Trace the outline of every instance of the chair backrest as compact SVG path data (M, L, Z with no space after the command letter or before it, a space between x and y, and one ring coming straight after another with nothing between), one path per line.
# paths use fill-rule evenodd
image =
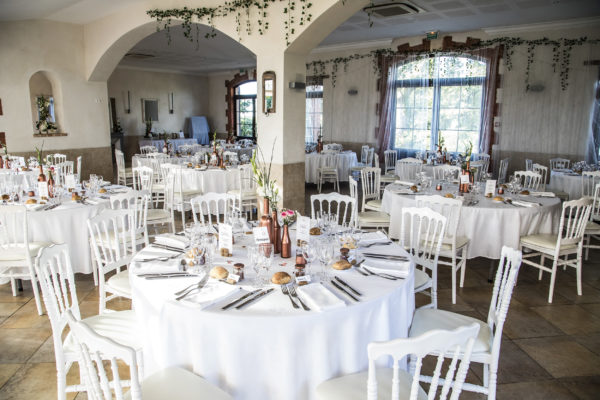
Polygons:
M30 252L25 250L29 248L28 213L27 208L23 205L4 205L0 207L0 252L9 251L12 253L18 252L22 252L22 259L27 260L27 262L31 261ZM0 261L0 267L4 263Z
M125 170L125 162L124 155L122 151L118 149L115 149L115 156L117 167L118 172L122 171L123 173Z
M77 181L81 182L81 176L82 160L82 156L78 156L76 159L76 175Z
M136 236L139 235L143 235L145 245L149 245L147 230L147 218L148 204L150 200L150 192L145 190L134 190L124 193L110 196L110 202L112 210L127 209L134 210L134 223Z
M389 170L394 171L395 171L397 158L397 151L395 150L387 150L384 152L385 168L385 173L386 175Z
M148 146L140 146L140 150L141 154L147 154L155 152L157 152L157 148L156 147L151 145L146 145Z
M152 168L143 166L132 168L133 182L133 190L142 190L150 192L152 191L152 186L154 178L154 172Z
M321 158L321 163L320 167L323 168L323 167L328 168L337 168L338 161L340 156L336 153L327 153L329 154L324 154Z
M522 257L522 252L503 245L501 252L501 256L495 278L492 296L488 313L487 322L493 336L491 352L496 359L496 363L498 358L502 337L502 332L511 300L513 289L514 288L521 263Z
M569 169L570 167L570 160L562 158L552 158L554 159L550 159L550 166L551 170L564 169Z
M330 192L332 193L311 195L311 218L315 219L320 213L336 214L339 225L347 221L352 225L354 222L356 203L356 199L353 197L334 192Z
M380 199L380 181L381 171L379 168L369 167L365 168L361 169L361 178L363 198L362 199L361 211L364 210L366 202L373 199Z
M252 170L252 166L249 164L245 164L238 167L239 177L239 187L241 193L248 192L255 192L257 188L256 181Z
M425 195L421 196L416 196L416 207L426 207L444 216L447 220L444 238L444 242L452 244L454 249L456 245L456 237L463 204L463 198L458 198L454 199L448 198L438 195Z
M420 160L412 158L404 158L406 159L399 160L396 165L396 174L401 180L414 181L417 177L418 173L422 172L423 164Z
M510 158L505 158L500 161L499 171L498 176L498 183L501 184L505 183L509 164Z
M475 161L471 161L469 165L471 170L474 170L474 181L481 181L483 175L486 171L486 161L484 160L477 160Z
M461 167L459 166L451 165L447 164L444 164L436 166L433 169L433 176L434 180L441 180L445 179L446 171L452 171L452 175L454 179L457 179L461 171Z
M53 164L58 164L67 161L67 159L66 155L60 153L56 153L52 155L53 159Z
M194 222L208 225L217 224L220 222L228 223L232 215L235 198L233 194L209 192L195 197L190 200ZM220 214L222 214L224 218L220 219Z
M65 365L65 357L63 347L63 335L67 322L66 312L70 310L76 318L80 320L80 312L75 284L75 280L70 259L68 245L63 243L42 248L35 261L35 269L41 289L46 310L50 321L53 334L53 342L57 368Z
M374 151L374 147L373 149L372 147L368 149L366 164L368 166L373 166Z
M485 173L488 172L489 168L490 159L490 155L483 153L476 153L478 154L473 154L472 159L472 160L477 161L481 161L482 163L481 173Z
M582 196L594 197L594 190L597 184L600 183L600 171L582 171Z
M447 220L444 216L428 208L407 207L402 209L400 243L411 255L416 264L420 265L425 271L431 271L432 287L432 304L433 308L437 308L437 269L438 259L446 228Z
M361 162L362 164L366 164L368 155L369 147L368 145L363 145L361 148Z
M592 209L590 213L590 220L594 221L599 220L600 220L600 183L597 183L595 187L594 193L594 197Z
M525 161L526 165L526 169L524 170L528 171L531 171L533 166L533 160L529 159L526 159Z
M428 393L428 399L447 399L451 389L451 400L458 399L469 368L474 342L480 329L476 322L451 331L438 329L429 331L417 337L397 339L385 342L373 342L368 345L367 349L369 361L367 384L367 400L378 400L376 360L383 356L391 356L393 363L393 371L391 399L399 400L400 391L400 363L408 356L412 356L414 368L409 399L416 400L420 390L421 370L424 358L429 355L434 356L437 360L432 377L427 377L427 381L431 381ZM451 360L444 378L439 397L436 397L441 381L442 369L445 359L445 354L452 354Z
M532 171L515 171L513 175L519 179L523 187L528 189L539 190L541 185L542 177L539 173Z
M90 400L121 400L126 397L132 400L142 400L140 380L140 366L134 349L116 342L110 338L99 335L90 326L74 317L71 312L67 311L67 320L79 353L79 364L84 378L87 391L87 395ZM122 381L119 372L119 359L129 366L129 381ZM112 380L107 375L103 361L107 361L110 367ZM129 396L124 392L125 387L129 387Z
M65 183L66 175L74 173L74 161L65 161L57 164L55 166L56 183L59 185L64 185Z
M532 170L540 175L541 175L541 180L539 188L540 190L545 191L546 189L547 180L548 176L548 167L545 166L540 164L534 163L532 166Z
M582 245L582 240L591 211L593 202L591 198L587 197L582 197L584 198L564 202L559 226L559 234L555 252L559 251L561 245L577 244Z

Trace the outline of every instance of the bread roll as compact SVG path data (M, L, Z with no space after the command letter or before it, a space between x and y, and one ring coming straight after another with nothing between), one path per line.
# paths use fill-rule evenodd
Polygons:
M446 193L445 196L447 198L453 199L456 197L451 193Z
M519 193L522 195L528 195L530 194L529 190L523 190Z
M502 201L500 202L504 201L504 198L501 196L496 196L492 199L495 201Z
M320 228L316 227L314 227L310 229L310 235L321 235L321 231Z
M410 187L410 190L414 192L418 192L418 187L415 185L414 185Z
M216 266L211 269L211 270L209 274L210 277L216 279L225 279L229 276L228 270L221 266Z
M104 188L100 188L102 189L99 189L98 193L107 193L107 190Z
M291 281L291 277L288 273L280 271L272 275L271 282L275 284L281 285L289 283Z
M75 192L73 192L71 198L74 201L79 201L81 200L81 196L80 196Z
M351 264L348 261L344 260L339 260L333 264L333 268L337 270L345 270L351 268Z
M36 204L37 202L37 200L35 199L28 199L26 202L26 204Z

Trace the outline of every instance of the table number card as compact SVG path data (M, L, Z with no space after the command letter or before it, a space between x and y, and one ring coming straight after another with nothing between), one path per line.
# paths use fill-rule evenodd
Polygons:
M301 241L310 242L310 217L304 216L298 216L296 230L296 240Z
M38 182L38 196L41 198L49 198L48 183L46 182Z
M263 244L270 243L270 240L268 231L266 227L257 227L253 228L253 233L254 239L256 244Z
M229 254L233 254L233 237L232 226L228 224L223 224L219 223L219 248L228 250Z
M495 193L496 184L496 180L486 180L485 191L484 193L486 196L491 193L492 197Z
M311 278L310 275L305 275L303 276L297 276L295 279L297 284L301 285L310 283L311 282Z
M460 175L460 183L463 184L470 184L469 175L465 174L464 175Z
M76 184L74 174L67 174L65 177L65 185L67 189L74 189Z

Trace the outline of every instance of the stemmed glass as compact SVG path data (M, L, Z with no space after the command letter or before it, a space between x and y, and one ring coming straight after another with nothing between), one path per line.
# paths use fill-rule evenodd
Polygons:
M202 246L204 249L207 260L208 268L210 269L212 268L212 264L217 247L217 242L216 237L212 234L206 234L203 239Z
M307 265L307 272L310 274L312 262L317 258L317 248L315 245L311 245L308 243L303 243L302 248L301 246L302 254L303 256L306 261Z
M321 280L325 281L329 280L329 264L333 261L334 255L334 247L332 241L326 241L321 243L319 247L319 259L321 263L322 263L324 267L321 271Z
M259 250L257 245L252 245L247 247L247 257L251 267L255 273L254 283L255 287L260 285L260 267L261 269Z
M259 258L262 269L264 272L263 284L267 284L269 281L269 271L271 267L273 259L273 252L274 254L273 244L269 243L264 244L260 244L258 248L259 250Z

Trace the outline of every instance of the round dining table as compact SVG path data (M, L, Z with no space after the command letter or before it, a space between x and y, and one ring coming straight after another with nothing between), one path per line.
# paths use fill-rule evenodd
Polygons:
M328 154L326 153L321 153L314 152L306 154L305 163L305 182L316 184L318 183L318 169L325 165ZM348 177L350 173L351 168L358 165L358 161L356 153L352 151L343 151L336 154L336 161L339 181L344 182L348 181Z
M182 187L188 190L196 190L205 193L211 192L222 193L226 193L230 190L234 190L239 188L239 170L235 167L229 167L222 169L216 167L188 168L185 166L181 167L173 164L162 164L174 168L181 168L182 180Z
M368 369L367 343L407 337L414 310L414 264L407 260L408 272L404 279L390 280L375 276L364 276L353 268L343 271L330 271L361 293L359 302L354 301L333 286L330 281L318 282L317 274L322 267L316 264L310 267L312 282L305 288L321 284L340 302L339 307L318 311L293 308L289 298L283 294L279 286L268 283L263 289L274 288L272 292L240 309L233 307L223 310L223 306L256 288L253 283L255 275L246 258L246 247L253 243L252 235L243 234L235 239L233 257L216 257L213 264L223 266L231 272L234 262L246 263L245 278L236 285L230 295L203 306L187 300L176 301L174 293L200 280L200 276L160 279L144 279L137 274L150 270L148 259L160 254L152 245L138 253L130 267L133 306L144 333L144 374L150 374L161 367L178 366L194 372L229 393L236 399L314 399L316 385L333 377ZM283 259L276 255L267 276L277 271L284 271L293 276L294 259ZM231 285L211 279L206 285L222 289ZM172 264L177 265L180 260L174 259Z
M457 235L469 238L468 258L483 257L494 259L500 259L502 246L507 246L518 249L521 236L536 234L557 233L561 212L561 204L560 199L553 197L539 197L508 194L502 195L505 199L538 204L530 207L522 206L497 201L480 195L474 196L467 196L470 200L464 202L458 226ZM444 196L449 193L456 197L458 185L453 183L441 182L443 191L435 191L436 181L432 187L416 194L411 193L407 186L401 185L396 183L386 186L382 201L382 210L390 214L390 223L389 234L392 239L399 239L401 234L401 215L403 207L416 207L416 197L423 194Z
M571 201L582 197L582 176L570 170L560 170L562 171L553 170L551 173L550 182L548 185L548 190L561 191L567 193Z

